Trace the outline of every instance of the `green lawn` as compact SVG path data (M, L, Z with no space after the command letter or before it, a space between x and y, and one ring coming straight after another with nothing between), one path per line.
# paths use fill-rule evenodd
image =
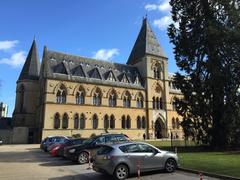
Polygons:
M227 175L231 176L240 177L240 153L239 151L237 152L213 152L183 153L178 153L180 162L182 168L186 168L201 171L209 172L217 174Z
M147 141L143 141L141 142L145 142L157 147L171 147L171 141L169 140L145 140ZM184 147L185 145L185 141L183 140L173 140L172 143L173 146L176 147L174 146L180 147ZM186 144L188 146L195 146L196 144L192 141L187 141Z

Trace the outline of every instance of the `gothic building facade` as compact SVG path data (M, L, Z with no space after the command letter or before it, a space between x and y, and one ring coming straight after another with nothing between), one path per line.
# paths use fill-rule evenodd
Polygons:
M182 118L175 112L174 96L181 96L181 92L177 90L172 82L172 75L168 73L168 60L145 17L143 21L141 29L126 64L119 64L71 55L50 50L44 47L43 57L40 65L35 39L34 40L21 73L17 82L15 107L13 118L15 127L24 127L27 134L26 142L38 142L46 136L57 135L71 136L75 134L79 134L83 137L88 137L94 134L99 134L107 132L114 133L122 133L126 134L133 139L142 139L144 133L149 138L169 138L171 133L176 138L182 138L183 134L179 124Z

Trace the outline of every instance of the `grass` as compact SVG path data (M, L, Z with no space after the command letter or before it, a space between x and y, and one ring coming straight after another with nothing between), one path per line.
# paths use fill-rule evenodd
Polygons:
M178 153L180 162L182 168L186 168L195 170L224 175L232 176L236 177L240 177L240 151L237 151L233 152L207 152L187 153Z
M171 147L171 141L169 140L145 140L147 141L143 141L141 142L145 142L157 147ZM182 147L186 146L185 145L185 141L183 140L173 140L172 143L173 146ZM196 144L192 141L187 141L186 144L188 146L195 146Z

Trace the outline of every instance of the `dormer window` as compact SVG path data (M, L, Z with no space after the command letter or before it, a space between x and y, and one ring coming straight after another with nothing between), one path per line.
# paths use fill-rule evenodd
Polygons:
M134 83L134 84L138 84L136 85L140 84L139 76L136 76Z
M108 74L107 80L112 81L116 81L114 76L112 72L110 70L109 76Z

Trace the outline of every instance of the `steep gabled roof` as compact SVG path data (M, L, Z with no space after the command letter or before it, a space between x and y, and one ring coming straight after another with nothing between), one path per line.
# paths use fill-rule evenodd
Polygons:
M61 80L71 80L77 82L90 83L94 83L113 86L133 88L142 89L144 88L144 80L139 76L141 80L141 84L133 84L133 80L136 74L140 74L137 67L130 65L121 64L98 60L82 57L72 55L53 51L47 50L45 47L44 56L44 60L45 64L42 71L45 78L49 78ZM124 75L125 74L129 83L118 83L122 81L118 79ZM111 74L112 72L115 81L110 81L105 79ZM63 63L68 74L61 70L62 65ZM60 67L59 70L54 69L57 67Z
M37 80L39 78L40 66L40 62L39 60L37 48L35 39L34 39L31 47L28 54L25 62L19 77L18 80Z
M149 24L147 21L147 18L144 18L143 21L141 29L139 33L136 41L129 57L127 63L133 65L137 63L146 55L153 55L161 57L166 57L166 56L158 41Z

